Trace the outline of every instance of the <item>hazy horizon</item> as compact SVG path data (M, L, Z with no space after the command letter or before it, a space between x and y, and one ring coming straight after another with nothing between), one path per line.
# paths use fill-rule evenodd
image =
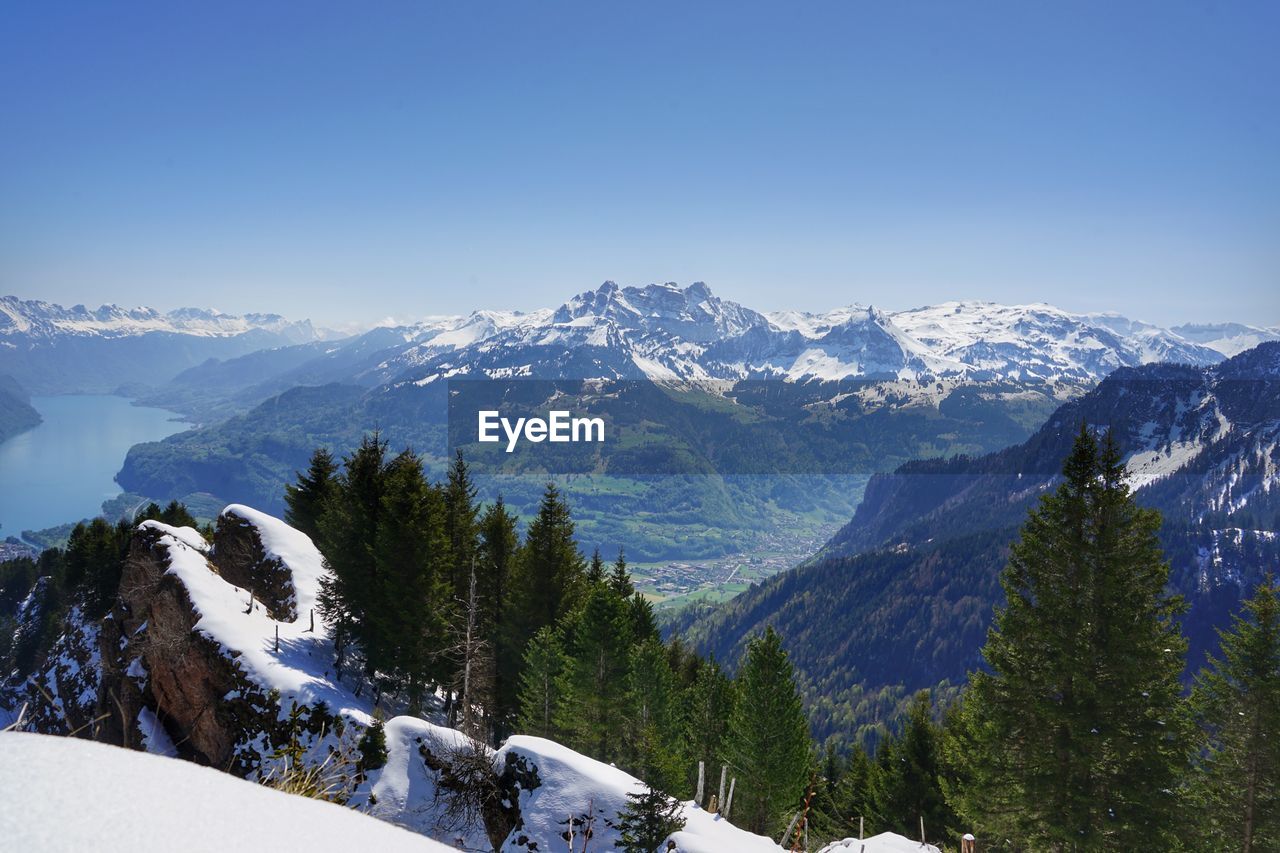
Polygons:
M64 304L187 305L308 317L325 326L492 308L547 308L602 282L706 281L719 295L760 310L822 310L856 301L895 310L956 299L1049 303L1079 314L1110 311L1165 326L1204 320L1280 324L1280 109L1272 91L1280 66L1270 35L1280 29L1280 6L1271 3L983 4L588 4L464 6L393 2L371 9L330 2L290 6L67 3L15 7L0 38L0 107L11 130L0 141L0 291Z

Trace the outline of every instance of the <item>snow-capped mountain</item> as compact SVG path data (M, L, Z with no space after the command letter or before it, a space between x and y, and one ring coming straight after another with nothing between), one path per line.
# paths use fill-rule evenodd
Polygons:
M38 300L23 300L9 296L0 298L0 374L10 374L33 394L106 393L162 385L184 370L213 358L228 359L271 348L304 344L324 339L328 334L313 327L309 321L291 321L274 314L231 315L211 310L184 308L165 313L149 308L126 309L110 304L91 310L80 304L69 308Z
M1174 327L1170 331L1184 338L1215 350L1228 357L1233 356L1264 342L1280 340L1280 327L1265 328L1236 323L1218 323L1216 324L1186 324Z
M332 340L305 321L292 322L274 315L237 316L186 308L164 314L150 309L70 308L7 297L0 300L0 372L10 373L32 391L111 390L133 382L155 388L213 357L223 362L222 375L243 374L237 398L250 403L295 385L341 382L371 387L386 383L421 385L453 376L705 380L773 379L797 382L861 380L902 382L901 395L938 400L959 383L1032 384L1055 396L1071 396L1117 368L1160 361L1205 366L1237 352L1247 343L1279 336L1275 331L1230 324L1166 329L1115 315L1072 314L1044 304L1011 306L980 302L956 302L896 312L855 304L819 313L789 311L762 313L715 295L705 283L628 286L607 282L554 308L528 312L483 310L464 316L436 316L413 324L379 327L345 340ZM242 370L231 360L253 354ZM239 394L260 383L263 394Z
M165 333L207 337L230 337L256 330L278 335L287 343L300 343L326 336L307 321L291 321L277 314L232 315L209 309L181 308L165 313L147 307L123 308L111 303L92 310L83 305L67 307L39 300L22 300L14 296L2 296L0 300L0 339L15 345L20 341L30 344L63 336L95 336L107 338L129 337L157 333Z
M536 312L468 341L440 336L415 350L426 357L399 379L421 384L458 375L497 377L703 379L779 379L802 382L857 378L927 382L942 380L985 382L1002 381L1076 385L1091 384L1118 367L1161 361L1206 365L1222 360L1222 353L1164 329L1113 315L1076 315L1045 305L1007 306L978 302L957 302L893 313L858 304L819 314L793 311L762 314L716 296L701 281L683 288L671 283L626 288L608 281L598 289L578 295L552 312ZM455 347L443 352L438 345L447 341Z

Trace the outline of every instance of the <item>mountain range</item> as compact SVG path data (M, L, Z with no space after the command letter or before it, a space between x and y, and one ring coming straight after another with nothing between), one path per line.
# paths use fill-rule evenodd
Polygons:
M464 316L437 316L409 325L381 326L350 338L272 314L233 315L189 307L163 313L151 308L61 306L42 301L0 296L0 367L34 393L64 393L134 385L180 400L183 386L220 377L238 392L240 408L296 385L346 381L367 387L459 375L613 378L829 381L856 378L909 381L913 383L1004 380L1058 386L1095 382L1117 367L1160 361L1206 365L1280 335L1280 330L1234 323L1185 325L1168 329L1110 314L1072 314L1044 304L1012 306L966 301L893 312L856 304L820 313L797 311L759 312L717 296L701 281L682 288L673 283L622 287L610 281L555 308L526 312L483 310ZM219 403L237 402L235 393L225 393ZM225 379L243 371L237 383Z
M826 535L857 505L860 482L836 481L763 487L702 480L681 486L636 482L635 474L833 473L867 475L918 457L989 452L1023 440L1062 402L1082 394L1115 369L1159 360L1202 366L1219 362L1235 342L1274 333L1240 326L1195 330L1201 340L1118 316L1073 314L1045 305L1007 306L965 301L892 313L858 304L822 313L760 312L717 296L704 283L622 287L609 281L550 310L488 311L375 329L343 339L275 317L230 318L213 312L93 311L10 301L8 340L26 360L14 373L29 389L50 387L32 375L61 374L65 356L77 346L97 348L78 390L131 389L140 402L179 411L201 427L132 450L117 479L130 492L162 499L246 500L280 512L282 488L318 444L343 454L376 424L396 448L411 446L437 462L448 455L446 379L603 379L699 383L700 393L656 395L642 388L626 399L592 400L619 421L652 406L651 417L633 423L647 450L618 442L605 449L595 465L574 471L627 474L624 482L595 479L570 493L584 511L582 534L607 549L625 546L647 559L711 556L747 549L766 536L796 530L798 542ZM537 488L511 482L492 485L519 511L536 505ZM129 369L112 367L131 347L143 354ZM524 470L538 482L556 470ZM689 507L677 521L670 507ZM222 353L201 359L211 346Z
M410 382L419 384L456 376L718 380L774 379L801 382L859 379L904 381L917 388L934 382L1013 381L1061 390L1095 382L1115 368L1159 361L1206 365L1243 348L1239 343L1280 338L1280 331L1239 326L1194 327L1196 338L1113 315L1075 315L1047 305L1005 306L979 302L957 302L894 313L856 304L819 314L795 311L762 313L717 296L700 281L683 288L671 283L629 288L607 281L596 290L579 294L555 309L527 312L480 311L464 317L439 317L414 325L379 329L321 349L283 350L253 363L258 389L239 398L240 406L263 399L287 385L342 381L369 387ZM179 378L170 394L232 365L207 365Z
M108 304L92 310L80 304L69 308L47 302L0 296L0 374L9 374L32 394L91 393L129 393L165 383L183 370L212 358L231 358L267 348L294 345L325 336L307 321L291 321L274 314L231 315L207 309L181 308L164 314L151 308L127 309Z

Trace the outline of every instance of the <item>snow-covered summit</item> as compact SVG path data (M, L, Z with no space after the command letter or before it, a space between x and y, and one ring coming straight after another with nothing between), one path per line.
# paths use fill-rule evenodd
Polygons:
M39 300L22 300L15 296L2 296L0 300L0 337L24 336L31 339L64 336L128 337L159 332L204 337L229 337L257 330L284 336L294 342L314 340L321 336L308 321L291 321L279 315L256 313L233 315L210 309L181 308L165 313L148 307L125 308L109 303L93 310L83 305L68 307Z
M1119 367L1162 361L1206 365L1222 360L1221 352L1158 327L1113 315L1079 315L1042 304L1011 306L982 302L956 302L892 313L857 303L825 312L783 311L763 314L716 296L702 281L683 287L670 283L624 288L609 280L595 290L579 294L554 311L531 314L506 327L464 338L437 338L418 347L419 357L403 361L414 366L398 379L420 384L461 374L487 377L705 379L777 379L801 382L859 378L927 382L935 380L1089 385ZM431 345L448 340L448 352Z

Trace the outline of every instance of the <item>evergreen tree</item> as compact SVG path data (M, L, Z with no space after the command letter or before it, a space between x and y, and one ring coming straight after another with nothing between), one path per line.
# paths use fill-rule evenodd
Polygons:
M320 519L327 502L335 490L338 465L329 451L324 448L317 448L312 454L307 473L298 475L298 483L285 485L286 522L315 540L318 535Z
M737 696L730 724L729 759L738 779L731 820L753 832L778 837L801 805L809 775L810 737L791 663L782 647L780 637L771 627L749 643L736 682Z
M918 832L919 823L922 818L927 832L935 841L952 833L957 824L957 818L945 801L940 781L941 765L940 733L931 716L932 705L928 691L920 691L911 703L901 736L882 745L874 774L868 778L869 807L878 830L886 829L911 837Z
M590 587L603 582L605 577L603 560L598 545L593 551L586 575L586 582Z
M696 769L698 761L703 761L708 779L718 779L725 751L725 745L734 698L732 682L726 677L718 663L712 659L702 663L698 668L694 681L686 691L683 727L683 750L688 762L687 784L691 790L696 783ZM705 802L698 805L705 807Z
M574 526L568 506L554 484L548 483L540 504L538 514L529 525L512 583L512 591L508 598L506 623L502 631L501 655L522 659L526 642L543 627L556 624L575 604L584 582L584 562L574 539Z
M481 629L495 657L493 692L493 707L489 709L490 724L496 738L500 740L508 733L517 709L516 689L521 655L505 647L507 634L505 620L508 609L508 597L519 554L515 515L508 510L500 494L496 501L488 506L480 519L477 568L482 609Z
M520 733L554 739L560 732L556 721L560 718L564 696L564 678L570 663L563 652L555 630L545 626L537 632L528 644L524 657L519 693L519 714L517 729Z
M111 609L118 597L119 586L132 534L132 527L126 524L112 525L99 516L87 523L81 522L74 527L69 537L65 555L65 581L67 589L79 591L87 616L100 619Z
M1230 632L1220 632L1222 658L1211 658L1193 693L1193 705L1209 739L1196 787L1198 804L1195 827L1201 829L1204 849L1238 849L1245 852L1280 849L1280 590L1269 575L1244 605L1244 614L1235 617Z
M623 549L620 548L616 560L609 576L609 585L619 597L626 599L630 598L634 591Z
M449 673L444 657L454 606L443 524L443 500L439 490L426 482L420 458L406 450L385 466L374 556L378 590L367 593L367 612L362 642L374 668L393 676L395 686L406 689L413 713L419 711L426 684L442 682Z
M566 696L559 725L566 732L568 745L603 761L617 761L622 755L623 709L626 695L629 648L631 643L629 616L626 603L608 587L598 586L589 591L582 607L567 620L564 635L564 650L572 662L565 679Z
M1006 838L1021 846L1047 850L1151 848L1168 842L1177 807L1174 792L1189 760L1188 718L1179 682L1186 646L1175 618L1182 603L1164 592L1169 570L1157 543L1158 513L1139 508L1129 496L1122 459L1109 435L1101 449L1089 430L1082 427L1064 467L1064 482L1030 514L1001 579L1007 602L997 613L983 653L992 671L974 673L966 700L965 749L954 751L968 784L956 792L958 810L987 833Z
M846 759L841 760L829 746L822 773L822 781L815 796L810 821L814 833L827 838L857 837L860 830L876 827L871 806L871 790L874 774L874 766L864 749L854 747Z
M642 592L636 591L631 596L627 603L628 617L631 636L638 642L647 639L659 640L660 636L653 606Z
M376 432L364 438L359 446L344 461L344 469L336 484L334 499L328 502L319 524L317 545L324 556L328 572L322 580L318 605L322 615L334 628L339 671L343 664L348 644L354 642L363 647L372 628L369 617L381 588L378 582L375 556L385 477L387 445ZM366 654L366 672L372 674L372 666Z
M685 821L681 813L681 803L654 787L646 785L642 792L627 792L628 805L619 813L617 822L613 825L619 830L620 838L614 845L627 853L658 853L662 844L673 834L683 829Z
M468 593L469 580L473 560L476 556L478 507L475 501L476 491L462 453L458 450L449 468L444 486L445 528L451 564L451 579L455 598L459 601L466 600Z
M670 791L683 780L679 742L680 729L677 723L677 700L675 679L667 660L666 649L657 638L651 637L632 645L626 689L626 722L623 729L628 746L627 766L631 773L651 785Z

